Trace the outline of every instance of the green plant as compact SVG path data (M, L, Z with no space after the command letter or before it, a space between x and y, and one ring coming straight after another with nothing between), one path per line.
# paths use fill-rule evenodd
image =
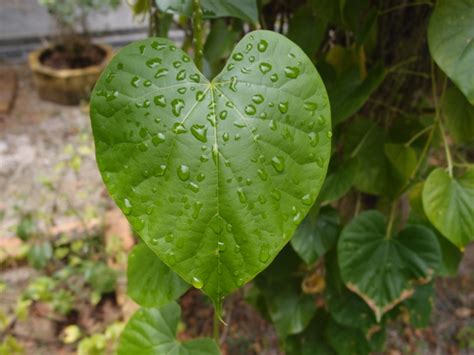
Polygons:
M192 17L195 66L188 55L165 38L151 38L128 45L117 54L96 85L91 102L91 115L98 165L110 194L144 242L132 251L129 261L129 295L143 306L124 329L118 352L126 354L148 348L157 354L173 347L174 351L198 351L201 345L217 350L206 338L200 343L175 343L178 306L169 301L180 296L190 284L208 294L215 306L214 337L218 339L218 324L224 297L254 278L250 300L274 326L287 353L365 354L383 347L387 322L407 313L414 327L428 325L435 276L455 273L465 245L474 239L474 167L467 162L472 151L472 113L473 70L464 59L474 56L471 44L474 1L441 0L436 3L422 2L389 7L378 1L331 2L316 0L284 4L279 1L259 2L259 23L265 28L287 34L296 44L276 32L259 30L245 34L229 55L231 45L246 28L234 19L213 19L208 27L203 25L207 1L185 2L153 2L156 11L175 11ZM393 28L422 17L411 29L413 39L392 38ZM428 44L438 69L426 50L420 53L428 26ZM456 24L456 34L447 47L446 37L453 36L453 20L462 17ZM210 82L200 71L201 62L208 77L221 70ZM163 328L171 330L161 339L154 337ZM247 22L240 14L230 11L231 15ZM324 300L316 308L316 296ZM230 55L226 63L219 58Z
M59 31L56 41L56 45L59 49L64 51L70 57L66 58L71 61L86 56L91 47L89 28L89 17L91 13L105 12L111 9L115 9L120 4L120 0L37 0L43 6L44 6L55 20L57 24Z

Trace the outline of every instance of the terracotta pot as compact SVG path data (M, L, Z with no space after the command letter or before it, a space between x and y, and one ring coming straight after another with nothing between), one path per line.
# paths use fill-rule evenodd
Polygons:
M113 56L113 51L111 46L103 44L94 44L104 51L104 58L100 64L78 69L56 69L46 66L41 63L40 59L46 51L52 49L47 47L34 51L29 54L29 66L33 73L34 81L40 97L45 100L67 105L75 105L79 104L81 100L88 99L91 91L104 68Z

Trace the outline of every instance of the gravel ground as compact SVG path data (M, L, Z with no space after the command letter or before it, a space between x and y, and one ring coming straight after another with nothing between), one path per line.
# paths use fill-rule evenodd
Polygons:
M32 213L39 219L41 227L44 231L53 226L68 221L80 219L84 221L102 215L109 202L96 166L93 149L93 145L88 114L84 108L61 106L40 100L34 88L29 70L24 66L13 66L18 76L18 90L12 111L7 115L0 117L0 209L4 215L0 223L0 238L14 235L17 223L23 214Z

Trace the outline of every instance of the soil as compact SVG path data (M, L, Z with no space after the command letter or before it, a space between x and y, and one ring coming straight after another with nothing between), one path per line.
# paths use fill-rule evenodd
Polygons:
M74 43L67 46L63 45L57 45L47 50L41 55L40 60L43 65L56 69L79 69L100 64L106 56L106 52L99 47L90 43Z

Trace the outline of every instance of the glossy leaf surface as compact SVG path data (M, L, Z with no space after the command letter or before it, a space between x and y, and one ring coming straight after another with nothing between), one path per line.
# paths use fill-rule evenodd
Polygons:
M181 342L176 339L177 328L181 313L180 308L174 301L161 308L141 308L134 314L127 324L120 338L117 355L128 355L132 354L149 355L159 355L163 354L178 355L205 355L220 354L219 350L215 342L211 339L204 338L185 341Z
M383 314L414 293L414 283L425 283L429 281L439 266L441 257L439 245L433 232L422 225L409 225L397 235L386 238L386 223L385 218L379 211L365 211L355 218L345 227L341 234L338 245L338 261L342 278L349 289L361 296L374 312L378 322Z
M423 194L423 204L426 215L432 224L447 238L458 247L462 247L474 239L474 168L470 168L461 177L450 177L447 171L441 168L437 168L430 173L424 185Z
M428 43L431 54L437 64L458 87L468 99L471 104L474 104L474 24L474 0L441 0L436 2L435 9L431 17L428 29Z
M326 173L330 150L330 108L324 86L314 66L300 48L281 35L267 31L255 31L244 37L237 45L223 71L211 83L199 73L189 57L167 39L152 38L137 42L123 48L110 63L98 82L92 95L91 115L98 165L109 192L140 236L162 261L189 283L201 289L217 302L224 296L250 280L267 266L289 240L317 197Z
M159 307L181 296L190 286L185 282L156 256L145 243L134 246L129 256L127 274L127 294L138 304L145 307Z

